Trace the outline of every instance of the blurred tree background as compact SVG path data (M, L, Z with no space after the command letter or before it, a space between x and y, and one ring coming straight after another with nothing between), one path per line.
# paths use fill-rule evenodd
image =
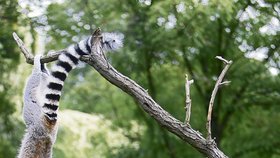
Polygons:
M280 85L279 71L280 67L280 18L280 2L276 0L159 0L126 0L122 1L108 0L79 0L75 1L65 0L56 1L0 0L0 142L0 157L15 157L23 134L24 127L21 116L23 84L30 72L31 66L26 64L12 38L12 32L16 31L23 37L31 50L38 53L62 49L90 34L97 27L101 27L104 32L116 31L125 34L124 48L118 52L106 54L110 61L119 71L131 78L148 90L149 94L169 112L177 118L183 120L185 116L184 107L185 102L184 79L185 73L189 74L195 81L191 88L192 106L191 126L205 134L206 115L211 93L218 75L224 65L213 57L219 55L234 61L225 79L232 81L230 85L220 89L215 102L213 117L213 133L219 148L232 158L246 158L250 157L259 158L280 158L280 152ZM194 149L161 127L141 109L137 106L135 101L126 94L106 81L91 67L81 64L79 68L73 71L66 82L60 105L60 128L54 151L54 157L85 158L89 157L140 158L163 158L204 157Z

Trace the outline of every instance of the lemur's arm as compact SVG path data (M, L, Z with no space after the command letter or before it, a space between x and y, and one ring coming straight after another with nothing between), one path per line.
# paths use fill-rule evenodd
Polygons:
M62 89L65 81L70 71L76 67L82 55L87 55L91 53L91 37L90 37L74 45L70 45L66 51L59 55L58 60L51 69L50 74L43 64L40 63L40 56L35 56L33 71L26 84L24 92L24 107L23 114L25 123L27 128L26 133L22 141L22 145L18 157L21 158L50 158L52 154L52 146L55 142L57 131L57 113ZM117 49L121 47L123 37L113 33L104 33L102 48L108 51Z

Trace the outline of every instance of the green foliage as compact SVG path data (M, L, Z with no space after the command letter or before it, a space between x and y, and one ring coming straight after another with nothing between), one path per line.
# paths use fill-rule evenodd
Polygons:
M217 143L231 155L245 151L245 157L260 154L256 151L247 154L245 146L239 150L232 150L232 141L239 145L243 140L232 135L232 128L236 128L236 132L243 136L244 126L234 126L237 122L242 121L238 115L242 111L247 112L254 107L263 115L262 111L271 112L270 108L278 105L280 100L278 87L279 78L271 75L268 70L269 63L265 63L244 57L244 52L239 48L243 41L247 41L250 47L245 52L254 50L259 47L270 46L270 42L266 42L268 37L259 32L259 28L268 22L264 15L260 14L257 22L252 19L241 21L236 20L241 11L249 6L262 12L267 16L272 17L274 13L268 10L264 10L255 2L213 1L203 4L197 1L182 2L178 1L152 1L151 5L134 1L125 1L120 4L113 4L120 8L112 11L124 15L125 23L120 23L114 28L128 28L121 31L125 34L125 47L119 54L109 54L112 62L120 71L129 76L148 89L149 93L168 111L179 119L184 120L184 72L188 73L195 79L195 83L192 87L192 99L193 103L192 126L204 133L205 114L212 89L216 78L223 66L219 61L215 61L214 56L219 55L234 60L234 64L230 70L227 79L233 81L230 86L222 88L216 99L213 128ZM92 110L100 112L110 119L122 122L128 118L136 119L145 124L148 129L140 140L140 147L138 154L132 155L128 154L128 157L175 157L194 156L193 148L185 148L182 143L172 135L164 131L139 109L132 108L128 106L122 96L117 96L116 100L108 99L108 94L114 96L116 92L111 91L110 85L106 88L102 88L102 84L93 77L86 77L93 72L86 70L84 79L77 89L81 94L72 89L72 93L65 93L65 100L82 104L93 104L94 108L87 106L72 107L75 109L85 107L88 112ZM121 118L114 115L108 115L108 111L116 111L105 106L117 104L117 112L122 114ZM249 142L253 144L257 141L252 133L256 130L252 128L247 128L252 135ZM186 9L182 12L177 11L178 4L184 5ZM94 26L104 26L103 21L97 21ZM131 149L127 148L121 156L126 157L126 152L131 153ZM167 23L176 17L176 25ZM106 24L112 19L104 17ZM269 121L262 126L271 126ZM261 130L262 135L268 134ZM261 148L268 145L260 144ZM278 38L273 35L268 38ZM239 120L233 121L236 116ZM266 117L259 116L262 120ZM75 101L79 97L84 98ZM80 100L87 100L85 103ZM262 153L266 154L267 150Z
M266 26L279 22L279 2L269 1L262 2L258 1L224 0L201 1L197 0L184 1L176 0L136 0L113 1L89 0L67 1L60 3L53 3L49 5L43 15L29 19L32 24L31 27L40 28L46 33L46 50L59 50L89 35L96 27L101 27L105 31L119 31L125 35L124 48L117 53L107 54L110 61L119 71L128 76L144 87L155 100L165 109L177 118L183 120L185 116L184 107L185 101L184 80L185 72L195 81L191 87L192 109L191 126L205 135L206 112L212 90L216 79L223 67L223 63L213 58L218 55L234 61L225 79L232 81L230 85L220 88L216 98L213 116L213 133L220 148L231 157L279 157L279 128L280 80L279 75L272 75L268 69L274 68L279 71L279 29L264 31ZM198 152L175 136L162 128L149 116L138 107L136 102L129 96L108 82L90 67L83 65L71 73L64 88L61 102L62 120L54 155L56 157L119 157L123 158L136 157L142 158L151 157L203 157ZM13 125L10 121L3 125L14 111L10 101L15 92L8 91L10 82L7 77L12 71L18 61L18 52L16 52L14 43L10 37L12 30L16 28L18 12L9 13L11 8L16 8L16 1L1 1L1 21L0 52L1 71L0 98L0 132L0 155L14 155L16 150L14 143L10 138L19 141L19 136L11 135L7 138L7 131L14 131ZM250 53L257 55L263 55L259 50L265 48L264 57L260 60L251 58ZM63 111L69 108L76 111ZM115 137L109 137L112 132Z
M17 0L0 0L0 45L0 106L0 153L1 157L15 157L16 151L18 150L14 147L19 145L19 135L17 134L21 134L24 132L16 132L16 131L20 125L11 115L15 112L15 106L12 100L15 94L16 94L11 87L12 83L10 79L10 73L14 72L15 68L16 68L19 61L19 53L16 49L16 44L12 38L12 32L17 29L17 25L19 13L17 10Z
M58 139L54 149L55 152L54 157L67 157L72 158L78 157L82 158L95 157L106 157L107 154L112 154L118 155L119 149L126 148L136 150L140 145L136 142L130 142L128 138L124 136L127 132L117 127L109 120L100 115L93 114L91 115L84 113L76 111L68 110L63 110L60 114L60 126L59 133L60 137L56 138ZM144 128L132 121L127 121L132 125L131 134L141 134L141 130L137 131L136 129L140 129ZM74 154L73 151L77 151Z

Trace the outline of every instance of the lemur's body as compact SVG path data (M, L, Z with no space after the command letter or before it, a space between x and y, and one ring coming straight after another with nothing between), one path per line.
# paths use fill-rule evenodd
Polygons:
M91 38L82 41L75 45L70 45L66 51L59 55L58 60L49 73L45 66L45 65L40 62L40 56L35 56L34 61L34 67L32 73L27 82L25 87L24 94L24 102L23 115L25 123L27 128L22 143L19 153L18 158L48 158L52 157L52 147L56 139L57 129L57 113L62 89L66 78L68 74L78 63L81 56L84 55L90 54L91 50ZM106 33L105 35L105 40L103 36L103 47L106 49L117 49L122 45L121 41L123 37L112 35L114 36L109 35L106 39Z

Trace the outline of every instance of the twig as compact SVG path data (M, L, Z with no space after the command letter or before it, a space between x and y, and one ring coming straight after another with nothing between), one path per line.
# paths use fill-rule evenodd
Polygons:
M216 56L216 59L218 59L224 62L226 65L222 71L216 82L215 86L212 92L211 97L209 104L209 106L207 118L206 128L207 130L207 141L210 142L212 141L211 134L211 122L212 112L214 104L215 97L219 88L219 86L224 85L226 83L228 84L230 82L225 81L225 82L222 82L225 75L229 68L232 63L232 61L229 61L219 56Z
M30 64L33 64L34 60L34 55L30 52L28 51L23 42L14 31L13 33L13 37L15 40L17 44L21 50L21 51L24 55L26 59L26 62ZM57 51L49 55L42 56L41 61L41 63L47 63L57 60L59 55L60 54L64 51L66 50L59 50L61 51Z
M230 84L232 82L230 81L225 81L221 83L220 82L219 87L222 86L226 85L224 86L226 86Z
M186 81L185 85L186 97L186 104L185 109L186 111L185 124L189 124L190 120L191 110L191 106L190 91L190 86L193 82L193 80L188 80L188 76L187 74L185 75Z
M34 56L27 50L23 42L14 31L13 33L13 37L21 50L21 51L24 55L26 59L26 62L29 63L33 63Z
M215 58L220 60L224 62L226 64L228 64L233 61L229 61L220 56L216 56Z

